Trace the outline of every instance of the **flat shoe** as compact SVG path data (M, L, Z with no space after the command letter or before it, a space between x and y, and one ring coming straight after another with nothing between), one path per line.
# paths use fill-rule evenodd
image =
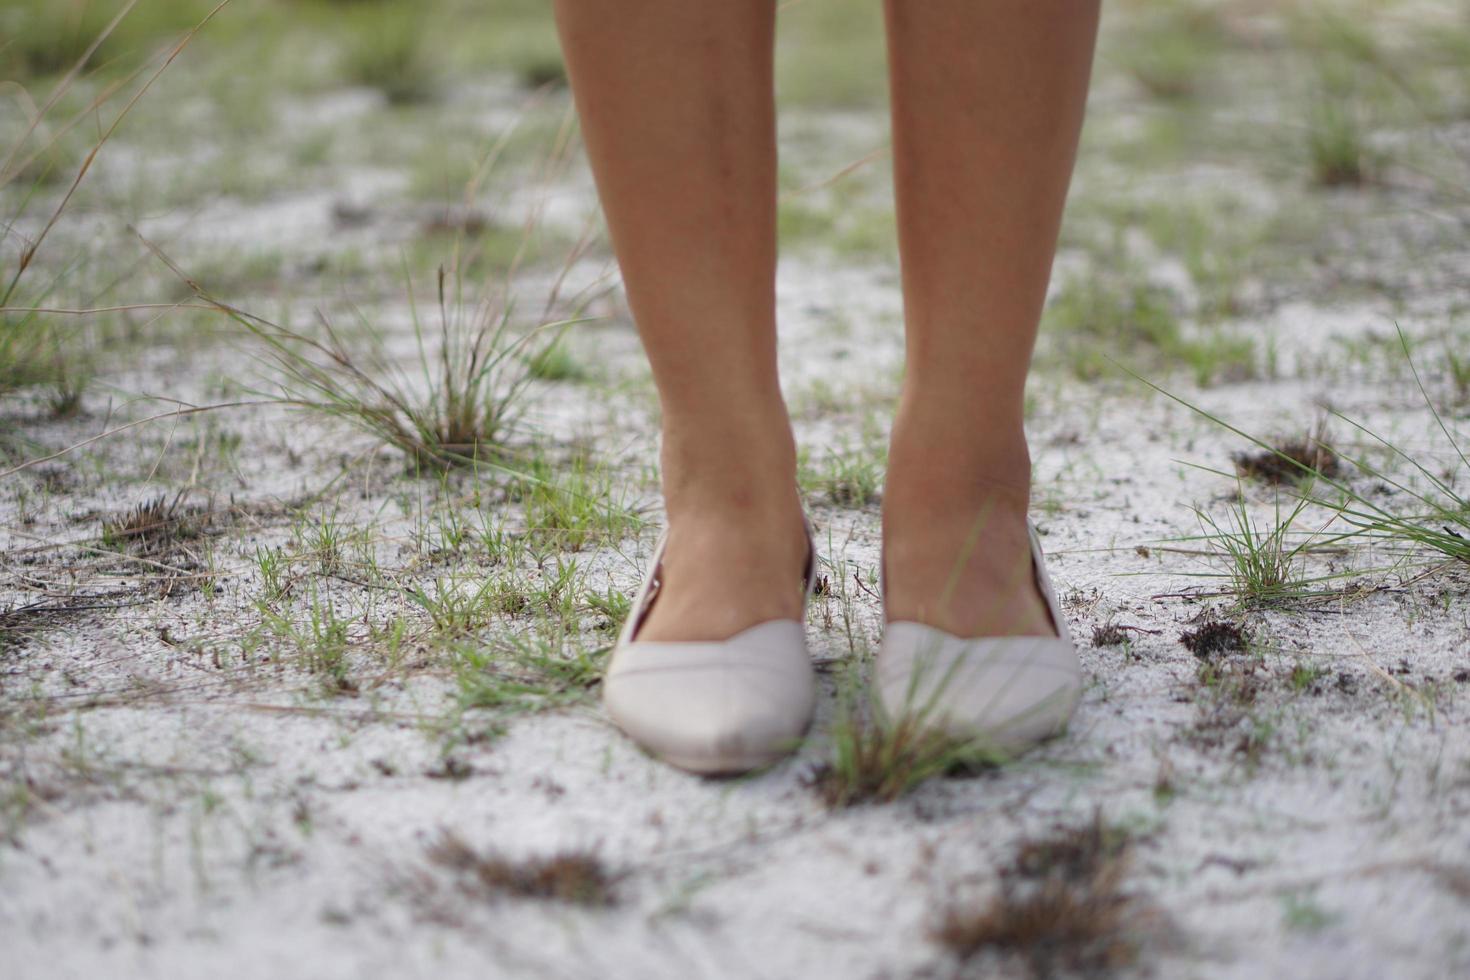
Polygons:
M815 700L814 672L806 646L804 620L781 619L762 622L721 641L662 642L635 640L657 596L668 531L658 541L649 568L610 660L603 681L603 704L616 725L651 754L682 769L705 775L732 775L768 766L794 750L811 722ZM815 577L815 556L808 531L808 557L805 579L808 596Z
M1047 574L1042 550L1034 527L1027 523L1035 582L1046 603L1057 635L1053 637L1029 636L964 638L915 621L897 621L888 623L876 662L879 701L889 718L913 717L927 730L939 731L955 741L980 746L1009 757L1063 731L1077 706L1081 691L1081 667L1054 589Z

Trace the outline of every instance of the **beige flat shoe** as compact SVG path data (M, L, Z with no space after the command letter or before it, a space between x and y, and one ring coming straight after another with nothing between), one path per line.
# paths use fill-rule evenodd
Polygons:
M1045 566L1042 550L1034 527L1027 523L1036 585L1047 605L1057 636L1033 636L962 638L915 621L888 622L875 669L880 702L890 718L916 717L924 727L940 731L959 742L975 743L1004 756L1012 756L1064 730L1081 697L1081 665Z
M640 642L635 639L658 594L662 561L668 532L663 533L655 549L648 574L634 602L603 679L603 702L614 723L649 753L684 770L705 775L731 775L771 765L795 749L812 720L815 698L814 672L806 646L804 620L775 620L759 623L725 640L704 642ZM806 592L809 596L815 577L815 553L808 533L808 557L805 575Z

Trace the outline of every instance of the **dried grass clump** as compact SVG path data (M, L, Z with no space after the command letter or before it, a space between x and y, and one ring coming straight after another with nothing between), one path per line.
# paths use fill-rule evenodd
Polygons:
M1201 659L1208 659L1222 655L1245 652L1248 647L1248 634L1239 624L1222 620L1208 620L1199 626L1180 635L1180 642L1197 657Z
M1313 432L1303 437L1284 440L1268 448L1235 453L1232 458L1240 476L1259 480L1276 485L1297 483L1305 479L1319 477L1335 478L1342 474L1343 468L1338 455L1326 441L1325 429L1320 425Z
M1129 835L1122 829L1105 823L1098 812L1091 821L1071 828L1064 828L1050 836L1022 842L1017 849L1010 865L1003 873L1026 878L1041 878L1058 875L1070 882L1083 882L1097 875L1109 863L1116 863L1125 858L1131 845Z
M184 541L196 538L202 533L202 512L199 508L181 506L181 496L160 495L102 523L102 542L108 547L144 556L157 556L171 551Z
M1108 825L1096 813L1089 823L1061 829L1048 837L1022 842L1009 865L1001 870L1000 890L990 901L978 906L952 902L943 912L933 937L964 962L988 951L1016 958L1032 976L1104 975L1136 963L1146 937L1158 930L1160 917L1143 899L1123 888L1130 866L1131 841L1124 831Z
M456 872L462 891L487 899L509 895L589 906L609 906L616 902L614 888L619 876L612 874L595 854L579 851L566 851L547 857L514 861L496 854L479 852L452 831L444 831L428 850L427 855L431 863Z

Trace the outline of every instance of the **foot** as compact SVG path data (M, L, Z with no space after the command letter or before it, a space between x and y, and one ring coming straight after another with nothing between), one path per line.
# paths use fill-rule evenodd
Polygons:
M602 699L610 719L647 752L684 770L705 775L731 775L769 766L796 749L811 721L815 704L814 672L806 644L799 590L792 586L789 565L781 563L768 582L755 582L753 562L762 561L761 542L780 543L764 531L775 522L751 521L747 512L723 523L707 519L714 511L707 507L694 512L706 520L683 520L676 526L697 531L683 536L692 571L684 575L667 561L676 532L671 529L654 557L659 575L650 612L652 628L631 620L611 654L602 683ZM698 574L712 565L728 568L725 580ZM732 589L731 578L742 592L713 599L709 592ZM730 537L725 530L731 526L744 526L746 533ZM785 605L791 595L799 596L794 615ZM675 601L664 607L660 601L666 588ZM706 554L687 543L704 542ZM799 538L805 556L805 527Z
M793 506L788 513L768 517L747 513L693 512L671 521L657 598L637 635L637 641L712 641L726 639L756 624L779 619L801 620L803 575L807 558L807 540L799 506Z
M1002 636L1054 636L1058 633L1037 586L1028 537L1029 461L1023 436L1002 452L975 444L972 432L950 440L943 437L942 426L906 425L903 419L895 426L883 507L886 618L890 622L917 622L963 638Z
M722 472L692 453L679 453L673 440L666 438L663 455L664 481L669 530L657 597L636 637L639 642L722 641L756 624L779 619L801 620L808 541L795 474L794 453L781 444L765 461L753 453L727 452L719 462Z

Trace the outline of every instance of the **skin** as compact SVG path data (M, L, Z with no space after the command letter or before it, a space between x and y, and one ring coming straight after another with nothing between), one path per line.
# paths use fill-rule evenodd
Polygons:
M584 138L633 313L662 405L661 463L670 534L660 594L639 640L716 640L768 619L800 616L800 573L806 559L794 442L777 375L774 288L776 253L776 149L772 69L775 4L751 0L556 0L556 15ZM888 619L919 620L965 637L1053 632L1032 577L1024 524L1031 469L1022 421L1024 387L1080 131L1098 15L1097 0L891 0L887 4L895 184L905 299L907 371L894 426L883 510Z
M890 0L884 9L889 37L894 166L906 323L906 376L892 435L883 509L888 618L924 621L962 637L1055 632L1033 581L1024 520L1030 488L1030 461L1023 425L1024 390L1080 133L1097 26L1098 3L1078 0Z

